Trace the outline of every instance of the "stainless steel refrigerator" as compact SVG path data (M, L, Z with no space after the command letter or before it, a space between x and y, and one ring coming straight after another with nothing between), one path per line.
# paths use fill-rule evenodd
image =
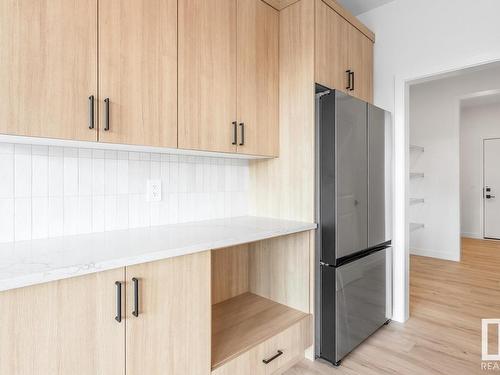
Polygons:
M392 197L391 121L390 114L372 105L337 91L316 85L316 187L318 228L316 242L316 302L315 355L336 365L359 344L390 320L392 307L391 287Z

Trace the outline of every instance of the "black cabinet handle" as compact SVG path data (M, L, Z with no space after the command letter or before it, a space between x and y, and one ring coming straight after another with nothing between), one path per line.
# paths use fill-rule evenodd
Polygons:
M235 120L233 123L232 121L233 129L233 140L232 145L237 145L237 123Z
M133 283L134 287L134 309L132 313L135 317L138 317L139 315L139 280L136 278L132 278Z
M263 361L261 361L265 364L268 364L277 358L284 354L284 352L280 350L279 351L278 349L277 354L276 354L270 358L268 359L263 359Z
M354 91L355 89L355 72L353 71L352 70L350 74L352 78L350 78L350 84L351 86L350 91Z
M239 125L241 129L241 142L238 144L241 146L243 146L245 142L245 135L244 128L245 130L245 125L244 123L240 123Z
M122 315L121 311L122 305L121 297L122 293L121 288L122 290L122 283L118 281L115 282L116 290L116 315L115 319L119 324L122 320Z
M346 70L347 77L348 81L348 87L347 85L346 90L350 90L351 88L351 70Z
M103 100L105 104L104 107L104 125L105 123L104 129L105 131L109 131L110 127L110 100L111 99L107 98Z
M89 101L89 129L94 129L94 96L92 95L88 97Z

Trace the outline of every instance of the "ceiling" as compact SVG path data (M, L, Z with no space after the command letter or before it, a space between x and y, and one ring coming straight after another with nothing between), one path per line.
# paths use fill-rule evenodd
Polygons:
M383 5L395 0L335 0L340 4L347 9L354 15L356 16Z

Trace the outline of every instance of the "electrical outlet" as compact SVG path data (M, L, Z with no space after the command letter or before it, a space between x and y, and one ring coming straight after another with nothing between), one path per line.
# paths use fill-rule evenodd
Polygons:
M161 187L162 189L161 180L157 179L151 179L147 181L147 199L150 203L151 202L161 201L162 198Z

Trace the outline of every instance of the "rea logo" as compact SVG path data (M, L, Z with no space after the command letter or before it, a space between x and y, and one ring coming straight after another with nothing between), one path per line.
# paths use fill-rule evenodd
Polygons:
M482 361L500 361L500 319L482 319ZM488 336L488 330L491 325L496 326L498 342L497 349L497 353L489 354L488 341L489 343Z

